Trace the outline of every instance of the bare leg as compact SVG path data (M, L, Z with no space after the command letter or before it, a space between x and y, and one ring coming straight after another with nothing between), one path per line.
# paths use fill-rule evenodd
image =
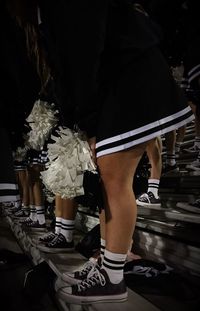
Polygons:
M177 131L176 140L177 143L182 143L185 135L186 130L186 126L184 126L180 127Z
M33 165L31 169L31 180L33 192L35 206L43 206L44 204L44 197L42 189L42 182L40 178L40 173L42 170L42 169L41 165Z
M29 185L28 174L27 170L22 170L18 172L19 184L20 182L21 188L22 202L25 207L28 207L29 205Z
M150 164L151 164L150 174L150 178L153 179L160 179L162 168L162 159L161 155L162 147L162 142L160 138L157 138L153 140L148 144L147 149L146 149Z
M106 240L105 231L105 211L106 210L102 209L100 215L99 213L100 225L100 234L102 239Z
M148 186L147 193L144 193L139 196L136 201L137 205L142 206L148 207L161 206L161 202L159 196L159 188L160 180L162 169L162 141L160 137L151 140L147 146L146 150L149 161L151 165L150 174L150 176L148 180Z
M176 136L176 132L175 130L170 132L169 132L165 134L165 141L167 154L173 154L174 152L175 146Z
M62 200L63 201L60 195L56 195L55 198L55 216L61 218L62 218L62 202L63 204Z
M71 220L75 220L75 219L77 212L77 204L75 200L73 199L62 199L62 218L64 219Z
M179 171L179 168L177 167L176 160L175 148L176 138L176 131L174 130L165 134L166 152L166 159L165 168L164 166L163 173L165 174L174 171Z
M28 179L27 177L28 182L29 198L30 213L29 217L32 221L36 221L37 220L37 216L36 213L34 197L33 192L33 185L31 175L32 175L32 171L30 167L29 166L27 171Z
M186 126L183 126L178 129L177 130L176 135L175 150L176 157L179 157L181 149L182 142L183 142L186 130Z
M145 150L146 145L144 144L126 151L115 153L98 158L98 164L106 195L105 209L106 213L106 247L109 251L123 254L127 254L129 248L132 240L136 219L136 213L137 209L134 195L132 187L133 177L137 166L141 157Z
M74 231L75 227L75 220L77 212L77 204L75 200L73 199L61 199L62 201L62 211L61 224L61 228L60 232L65 238L67 242L72 242L73 238Z
M45 222L45 215L44 200L44 196L42 188L42 183L40 177L40 173L43 169L44 168L40 165L33 165L29 168L30 174L31 189L33 196L33 198L34 206L36 210L37 218L37 222L38 220L39 224L44 224Z

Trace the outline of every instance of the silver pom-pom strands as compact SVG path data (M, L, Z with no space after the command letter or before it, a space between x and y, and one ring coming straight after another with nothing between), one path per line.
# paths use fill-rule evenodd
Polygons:
M49 161L48 166L46 171L41 172L41 177L44 184L48 190L55 194L59 195L63 198L73 198L77 196L84 195L83 182L84 171L91 171L96 173L96 167L92 159L92 155L88 143L84 137L81 132L75 132L67 128L60 127L58 133L58 137L52 135L51 139L56 142L52 144L48 144L48 153Z
M51 132L51 131L56 125L58 121L58 116L57 118L58 111L54 109L54 104L49 104L48 102L40 101L42 100L37 100L34 104L33 108L30 114L27 118L26 120L31 128L31 130L27 135L27 143L29 147L34 149L37 150L41 150L45 142L48 138Z
M26 159L26 155L28 150L28 147L26 146L24 147L18 147L14 153L13 152L13 157L15 161L24 161Z

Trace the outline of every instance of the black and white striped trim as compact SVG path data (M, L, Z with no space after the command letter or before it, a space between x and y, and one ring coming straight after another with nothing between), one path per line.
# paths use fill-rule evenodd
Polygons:
M39 155L40 161L41 164L45 164L49 162L48 153L47 151L43 150L42 149L40 156Z
M33 159L29 159L28 162L30 165L34 165L41 164L41 162L40 158L31 158Z
M191 69L188 73L188 80L190 84L195 78L200 76L200 64L197 65Z
M103 256L105 252L105 246L101 245L100 250L100 254Z
M21 162L17 163L14 163L14 170L17 171L26 170L27 168L27 163L25 162Z
M184 90L186 90L190 88L190 84L189 83L188 78L183 78L180 84L180 87Z
M157 183L148 183L148 188L160 189L159 188L159 184Z
M20 199L19 191L18 186L17 184L7 183L0 183L0 202L10 202L19 201Z
M55 223L55 227L60 228L61 228L61 222L60 221L56 221Z
M45 208L36 208L36 211L37 215L44 215L45 213Z
M157 121L128 132L105 139L101 141L96 144L96 153L98 157L116 152L127 149L155 138L180 127L190 122L194 119L194 115L190 107L186 107L185 109L174 114L164 118Z
M104 255L103 266L109 269L116 270L122 270L124 267L125 261L117 261L109 259Z
M62 222L61 227L63 230L74 230L75 226L74 224L70 225L71 224L63 224Z

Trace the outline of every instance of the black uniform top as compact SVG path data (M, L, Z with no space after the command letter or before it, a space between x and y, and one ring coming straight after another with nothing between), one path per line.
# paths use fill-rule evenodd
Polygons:
M199 40L200 36L200 21L199 17L200 5L200 1L196 0L139 0L139 2L144 2L146 9L154 21L160 26L163 33L163 39L160 46L164 54L170 65L175 66L179 65L185 58L188 49L194 42Z
M79 127L87 132L90 137L95 135L96 119L98 112L98 108L101 104L104 96L106 96L106 91L125 67L142 53L158 43L158 38L155 29L152 30L151 20L144 15L138 19L138 13L126 0L68 0L54 0L50 1L46 0L41 0L41 17L43 24L43 32L46 33L47 45L50 49L49 57L53 67L56 84L56 89L57 95L62 106L62 110L65 120L67 126L72 127L74 123L78 123Z
M26 48L26 44L24 32L18 27L16 23L9 15L4 6L1 6L0 11L0 40L1 44L0 53L0 70L1 74L0 93L0 120L1 126L13 131L17 131L23 127L25 118L32 108L34 101L37 99L40 88L40 82L33 65L31 63L28 58Z

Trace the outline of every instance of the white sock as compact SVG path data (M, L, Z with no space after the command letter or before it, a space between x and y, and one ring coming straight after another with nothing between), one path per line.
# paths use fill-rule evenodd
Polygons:
M55 229L55 233L58 234L59 234L61 230L61 226L62 218L60 217L56 217Z
M29 216L32 221L37 221L37 217L35 205L32 205L31 203L30 208L30 215Z
M123 271L126 258L127 254L120 254L111 252L105 249L104 258L103 262L102 267L107 273L109 277L111 283L116 284L120 283L123 279Z
M67 220L62 218L61 223L61 228L60 233L66 238L67 242L71 242L73 240L73 236L75 225L75 220Z
M35 206L37 215L37 219L39 223L40 224L44 224L45 222L45 210L44 206Z
M166 164L172 166L176 164L176 160L175 151L174 153L168 154L167 155L166 160Z
M22 210L25 211L29 211L30 208L28 207L30 206L22 205Z
M158 193L160 180L158 179L148 179L148 191L146 192L152 192L154 195L156 199L160 197L159 196Z

